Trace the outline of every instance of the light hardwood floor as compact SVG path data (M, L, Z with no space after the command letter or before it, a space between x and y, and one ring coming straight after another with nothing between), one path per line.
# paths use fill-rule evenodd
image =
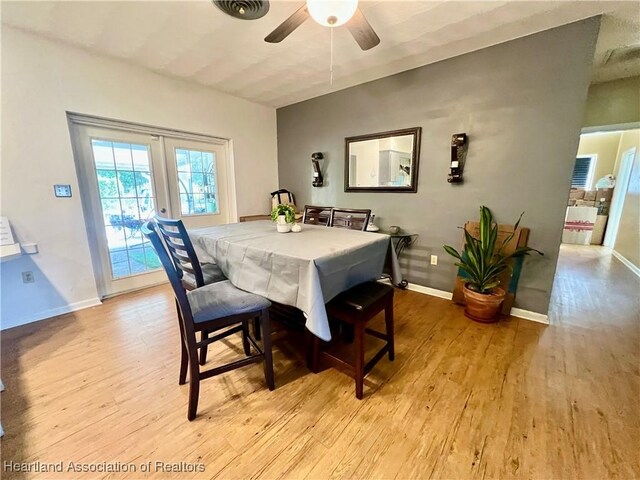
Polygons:
M512 318L495 325L479 325L462 316L462 308L448 301L411 292L396 292L396 362L383 359L367 378L364 401L355 400L353 380L331 369L315 375L307 371L295 348L296 336L276 334L275 365L277 390L267 391L260 364L202 382L199 415L193 423L186 420L187 386L177 386L179 347L174 303L167 287L158 287L106 301L103 306L2 332L2 377L7 387L2 396L2 419L7 433L2 441L2 461L81 462L131 462L139 468L133 473L3 473L2 478L280 478L455 478L592 479L640 477L639 279L601 248L563 247L551 312L552 326ZM150 461L203 463L204 473L142 473L139 466ZM216 347L208 359L225 360L241 352L240 341Z

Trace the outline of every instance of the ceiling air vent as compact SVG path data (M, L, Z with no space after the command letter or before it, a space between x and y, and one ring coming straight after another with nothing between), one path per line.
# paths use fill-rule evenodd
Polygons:
M213 3L221 10L232 17L247 20L254 20L263 17L269 10L269 0L213 0Z
M640 61L640 44L636 45L631 45L615 49L608 50L605 55L602 61L602 66L607 65L608 66L613 64L624 63L632 61Z

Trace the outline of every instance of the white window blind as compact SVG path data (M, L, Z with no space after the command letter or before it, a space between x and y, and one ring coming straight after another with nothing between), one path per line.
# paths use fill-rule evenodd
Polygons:
M589 187L589 179L591 171L591 164L594 158L589 156L590 157L577 157L573 173L571 188L581 188L585 189Z

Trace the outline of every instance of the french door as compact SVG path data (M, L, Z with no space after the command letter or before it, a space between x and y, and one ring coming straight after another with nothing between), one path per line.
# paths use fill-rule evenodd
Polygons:
M229 169L226 145L91 125L72 124L71 128L87 229L100 297L111 296L128 291L165 282L166 275L154 250L141 231L142 224L156 215L182 219L188 227L202 227L229 222Z
M201 227L229 223L229 194L228 189L229 177L225 146L182 139L172 138L165 138L164 143L168 169L171 173L168 177L169 191L175 194L170 195L170 208L173 218L181 218L187 227Z

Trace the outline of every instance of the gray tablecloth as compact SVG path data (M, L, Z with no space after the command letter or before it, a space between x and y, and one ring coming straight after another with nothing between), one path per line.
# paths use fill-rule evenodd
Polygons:
M386 235L304 224L300 233L277 233L275 225L268 221L256 221L189 230L189 234L201 262L212 261L218 264L225 275L236 287L265 297L276 302L296 307L303 311L307 319L306 328L325 341L332 339L324 304L338 294L360 283L377 278L381 275L387 254L391 253L393 270L399 275L397 260L390 245L390 237Z

